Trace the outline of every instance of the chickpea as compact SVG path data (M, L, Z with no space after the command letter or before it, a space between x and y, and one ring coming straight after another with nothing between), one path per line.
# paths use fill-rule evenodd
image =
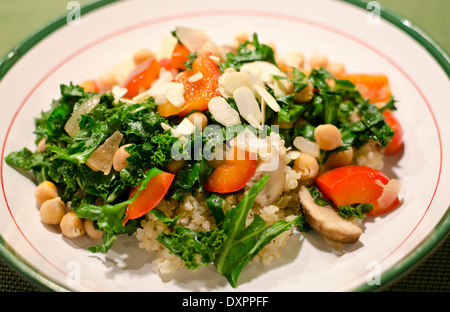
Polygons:
M211 156L209 161L208 161L211 166L215 168L225 164L226 162L227 149L227 145L224 143L223 142L222 146L218 145L215 147L215 151L214 152Z
M84 222L84 227L86 231L86 232L91 238L98 239L102 238L103 234L103 232L102 231L95 228L92 220L86 219Z
M44 181L37 186L34 192L35 196L36 199L39 205L42 205L45 201L58 197L58 192L57 188L52 182L48 181Z
M196 112L191 114L187 117L190 122L192 123L202 131L205 129L208 123L208 120L205 114L198 112Z
M349 165L353 159L354 151L352 147L346 150L333 153L329 156L326 162L325 166L327 170L343 166Z
M249 37L248 32L244 30L240 30L235 34L234 38L236 42L236 45L238 45L247 41Z
M303 68L304 66L304 54L300 52L290 52L285 56L284 60L286 64L286 65L298 68Z
M40 213L41 221L45 224L54 225L60 223L62 219L66 212L66 207L64 203L59 196L55 198L46 201L41 205L40 209Z
M293 124L289 122L278 122L278 125L280 129L290 129L294 128L294 124Z
M294 161L293 169L298 172L302 173L300 180L306 180L311 179L316 177L319 171L319 166L318 162L316 158L310 155L305 153L301 153L298 158Z
M344 63L340 62L334 62L328 64L327 69L330 73L336 77L337 77L341 76L345 74L346 70Z
M128 165L127 158L131 155L124 149L132 144L126 144L117 149L117 150L114 155L113 160L113 169L119 172Z
M186 160L185 159L182 159L178 160L173 160L168 164L165 167L168 172L174 174L178 173L186 164Z
M141 49L137 51L136 51L133 56L134 63L137 65L142 63L151 58L155 56L153 52L151 50L147 49Z
M276 119L274 123L274 125L279 125L277 126L281 129L290 129L294 128L294 124L290 122L280 122Z
M295 94L294 99L295 102L300 103L308 102L313 98L314 94L313 89L314 91L314 86L311 81L309 81L307 86L298 93Z
M104 91L111 90L114 86L118 84L118 82L113 73L111 72L106 72L102 74L101 74L99 78L99 82L101 90Z
M74 238L78 237L83 236L86 232L83 219L79 218L76 214L76 213L72 211L67 213L63 216L63 217L60 223L60 227L63 234L65 236L69 238Z
M319 146L322 150L329 151L335 149L343 144L341 134L338 128L331 124L324 124L317 126L314 132L315 141L319 144Z
M329 63L328 58L324 55L317 53L316 53L312 55L309 62L311 68L316 69L318 69L322 67L327 67L328 63Z

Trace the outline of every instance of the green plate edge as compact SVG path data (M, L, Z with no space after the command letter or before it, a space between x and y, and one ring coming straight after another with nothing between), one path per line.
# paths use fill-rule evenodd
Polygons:
M381 290L417 265L422 260L441 244L449 234L450 230L450 211L447 211L434 230L420 246L392 268L382 274L380 280L383 282L379 285L372 285L364 284L353 290L356 292L366 292L370 291ZM429 36L419 28L398 14L391 11L385 7L380 5L380 16L402 30L423 46L440 65L450 79L450 59L441 47ZM12 267L27 279L43 290L60 292L72 290L53 281L47 278L42 275L12 250L0 235L0 256ZM50 34L66 24L66 15L63 15L26 38L9 51L6 55L0 58L0 82L17 61L29 51L35 45ZM122 0L100 0L81 6L81 16L92 11L114 2L118 2ZM368 7L368 1L358 0L337 0L352 4L365 10L370 11Z
M387 271L380 276L381 285L371 285L365 284L361 285L354 290L357 292L364 292L382 290L386 288L401 276L410 271L422 261L448 237L450 232L450 205L445 215L441 219L435 228L419 246L407 256ZM442 48L428 35L418 27L402 16L381 5L380 6L380 13L381 17L402 30L410 36L428 51L431 56L437 61L450 79L450 58ZM369 1L357 0L339 0L355 5L370 12L368 5Z

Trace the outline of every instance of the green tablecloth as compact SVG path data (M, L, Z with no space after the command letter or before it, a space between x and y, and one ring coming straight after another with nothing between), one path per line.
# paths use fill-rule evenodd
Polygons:
M27 36L54 19L68 12L66 6L69 1L57 0L0 0L0 55L4 55L15 45ZM448 17L450 13L450 0L379 0L378 2L403 16L426 32L450 54L450 21ZM395 292L430 291L437 291L446 292L450 291L450 239L447 239L427 258L409 272L383 290L386 291ZM41 291L36 287L8 266L4 261L0 259L0 292L22 292ZM93 1L91 0L77 0L82 5Z

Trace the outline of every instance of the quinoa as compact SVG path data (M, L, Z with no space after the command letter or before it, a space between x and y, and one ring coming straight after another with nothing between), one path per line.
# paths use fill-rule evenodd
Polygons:
M357 150L356 151L353 160L354 164L371 167L380 170L382 170L384 166L384 155L381 148L378 143L372 141L367 143Z
M156 240L159 234L164 232L169 233L168 226L163 223L154 216L150 211L141 222L141 228L138 229L135 235L139 242L139 247L156 254L156 258L152 261L153 270L157 273L164 274L173 273L184 266L183 261L178 257L170 253L168 249ZM186 194L184 199L181 203L173 199L168 200L164 199L155 207L165 213L165 215L172 218L180 214L177 224L184 226L197 232L203 230L207 231L216 228L215 222L206 204L204 194L200 193L196 196L190 194ZM301 184L299 180L301 173L298 173L290 167L285 166L286 180L283 194L273 203L265 207L261 207L256 204L249 213L246 221L247 225L251 223L255 213L259 214L265 221L269 225L281 220L292 221L300 212L300 207L297 193ZM294 229L291 229L278 236L263 248L252 261L269 264L280 258L282 249L286 244ZM243 192L235 194L224 196L224 210L229 210L236 206L240 201L243 195Z
M301 211L298 193L300 186L306 183L300 180L301 174L286 164L285 168L286 178L283 194L269 206L261 207L255 204L247 216L246 225L250 224L255 213L259 214L265 221L269 225L281 220L293 220ZM183 201L179 202L174 199L163 199L156 208L162 211L167 216L172 218L179 215L178 224L194 231L208 231L217 227L215 222L206 204L204 194L200 193L196 196L187 193ZM139 242L139 246L147 251L156 253L156 257L152 263L155 273L166 274L175 272L184 266L183 261L177 256L170 253L168 249L156 240L160 233L169 233L168 227L149 212L141 223L142 228L138 229L135 235ZM252 261L265 264L272 263L281 257L282 250L286 245L293 232L293 228L277 236L258 253ZM353 163L368 166L379 169L383 168L383 153L376 143L370 141L355 152ZM243 192L239 193L224 196L224 210L230 210L238 204L243 196Z

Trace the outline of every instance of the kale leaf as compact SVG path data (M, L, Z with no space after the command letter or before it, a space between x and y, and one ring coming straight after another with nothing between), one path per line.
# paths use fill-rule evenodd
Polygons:
M256 254L278 235L288 230L293 226L297 226L300 231L306 231L310 228L303 216L299 215L293 221L280 220L271 225L267 225L260 215L255 214L252 223L246 227L245 223L250 210L253 206L256 197L265 185L270 176L266 175L245 192L243 197L239 204L230 210L223 212L223 199L216 194L208 195L206 202L216 222L217 227L212 230L196 232L176 224L177 217L173 219L167 217L160 211L153 209L152 212L171 229L169 233L161 233L156 240L168 248L170 252L178 256L185 261L185 266L190 269L195 269L202 265L214 262L216 268L229 282L233 287L237 287L237 279L245 265L254 258ZM197 263L197 255L200 255L201 263Z
M34 152L27 148L10 153L5 159L7 163L24 174L31 174L31 178L37 183L45 181L53 181L58 188L60 196L64 202L71 201L74 208L83 204L93 204L99 200L108 203L120 202L130 187L138 185L145 177L144 170L155 167L162 168L172 160L171 151L171 145L178 139L173 137L160 126L162 122L170 124L169 120L160 116L157 112L157 106L152 98L142 103L125 104L120 101L116 103L110 91L102 94L84 92L83 88L71 84L60 86L61 96L52 102L52 106L48 111L42 112L40 117L35 119L36 144L45 138L46 147L44 151ZM121 144L130 144L127 150L130 154L127 160L129 165L119 173L113 170L107 175L92 170L84 164L91 153L115 131L120 131L124 136ZM80 117L79 124L80 129L72 139L65 131L64 126L71 115L81 104L95 96L99 98L99 102L92 111Z
M93 252L101 252L106 253L111 247L117 234L128 234L130 235L135 232L139 224L137 220L131 220L132 222L123 223L126 207L133 202L143 189L145 189L150 179L156 175L162 172L162 171L156 168L152 168L146 172L145 177L134 196L124 201L114 204L107 204L99 206L90 204L84 204L74 209L78 217L95 221L98 228L103 231L103 237L102 235L103 244L90 247L88 249Z
M359 204L361 203L350 205L343 205L336 207L333 202L329 200L324 197L319 189L315 186L310 185L306 187L310 193L310 194L314 200L315 204L322 206L331 206L337 210L337 214L344 219L357 218L363 219L366 213L370 212L373 208L373 204Z
M227 61L221 63L219 67L222 72L226 69L231 67L239 70L242 65L246 63L257 61L265 61L277 65L275 60L274 53L273 49L267 45L259 43L258 36L255 32L253 35L253 41L248 40L240 44L238 48L236 53L230 52L226 54ZM251 49L249 45L253 47Z
M297 217L292 221L280 220L268 226L262 217L254 213L254 218L251 224L246 227L245 224L248 214L254 203L256 197L266 184L269 177L270 176L266 175L252 186L249 190L244 193L244 196L238 205L226 213L222 228L226 237L221 248L214 261L215 266L219 273L226 277L232 287L237 287L237 280L242 270L256 255L256 254L278 235L288 230L294 225L299 225L303 223L304 219L301 215Z
M311 70L309 78L314 87L314 97L309 103L296 103L292 101L287 101L288 98L281 98L277 99L282 110L278 113L279 120L293 123L295 118L305 120L302 124L291 129L281 129L280 134L285 141L287 146L291 146L296 136L302 135L314 142L313 129L321 124L333 124L340 130L344 144L335 150L323 152L322 163L326 160L331 153L347 149L351 147L359 148L370 141L378 142L382 146L386 146L394 134L393 130L385 121L382 111L386 109L395 109L395 102L393 98L383 107L379 109L367 99L363 98L353 83L347 80L336 78L324 68ZM359 116L358 120L353 120L352 116Z
M373 209L373 205L371 204L355 204L353 205L342 205L338 207L338 215L345 219L356 218L362 219L365 217L365 213L369 212Z
M187 57L189 59L185 62L183 62L183 64L186 68L187 71L192 71L192 66L194 61L197 57L197 52L195 51L190 53L189 53Z
M216 253L222 246L224 238L224 232L219 229L215 229L208 231L204 231L196 232L188 228L175 224L179 216L173 219L167 217L160 211L154 208L152 212L159 220L168 225L174 229L169 233L161 233L156 240L169 249L171 253L176 255L181 258L188 269L194 270L201 266L212 262L215 258ZM197 263L197 255L200 255L201 263Z

